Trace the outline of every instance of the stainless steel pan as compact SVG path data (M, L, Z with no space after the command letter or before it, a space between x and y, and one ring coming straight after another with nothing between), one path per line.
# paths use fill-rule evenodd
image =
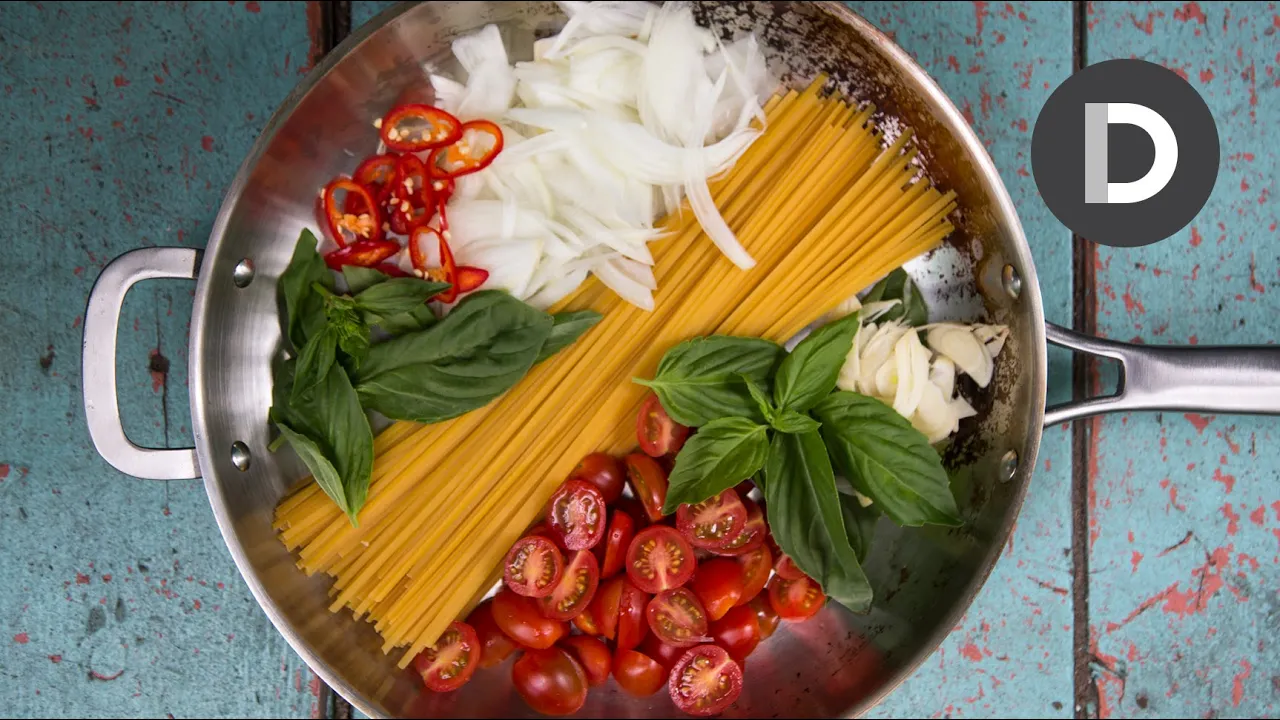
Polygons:
M495 21L516 46L515 56L530 55L534 34L553 31L562 20L552 3L437 3L397 5L360 29L322 62L274 115L228 191L205 252L175 248L136 249L105 268L90 297L84 336L85 405L91 435L102 457L126 474L155 479L202 477L225 541L254 596L283 635L310 666L360 710L373 715L528 716L504 670L481 672L464 691L442 696L419 693L420 682L383 655L371 626L327 612L327 579L303 575L270 529L273 509L289 485L306 472L288 453L269 454L266 417L271 391L270 359L281 344L274 287L301 228L312 224L316 189L375 148L369 122L389 108L403 89L422 83L424 60L449 69L451 38ZM796 86L823 70L835 78L849 97L876 103L885 128L905 123L916 131L929 175L959 195L958 230L944 248L908 266L928 295L935 318L994 320L1013 328L992 388L978 398L979 414L945 454L966 523L962 529L900 529L882 520L867 568L877 598L871 614L857 617L830 605L816 620L781 630L748 661L746 690L729 715L856 715L877 702L927 657L966 611L1006 543L1029 481L1044 426L1107 411L1169 409L1232 412L1280 412L1280 356L1275 349L1149 348L1090 338L1044 323L1040 291L1024 231L990 158L959 112L930 77L887 37L839 3L712 3L698 4L704 20L724 33L751 28L766 42L774 69ZM190 340L190 397L196 449L157 450L135 447L121 431L115 388L115 340L121 303L129 285L155 276L197 279ZM1046 341L1124 362L1124 378L1119 395L1046 410ZM620 717L663 716L677 713L663 693L643 701L595 690L583 714Z

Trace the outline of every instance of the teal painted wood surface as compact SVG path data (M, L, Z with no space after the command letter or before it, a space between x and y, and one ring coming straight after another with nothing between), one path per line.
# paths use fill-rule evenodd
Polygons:
M318 685L254 602L221 542L201 481L149 482L122 476L97 457L85 430L80 384L81 323L89 288L106 261L143 244L203 246L226 186L270 113L298 80L310 53L304 4L25 4L0 7L0 83L3 87L4 198L16 211L2 266L7 279L0 286L0 334L4 365L0 388L6 421L0 429L0 679L0 713L21 716L308 716L318 712ZM190 445L186 345L193 283L153 282L139 286L125 302L118 365L125 428L136 442L157 446Z
M1280 697L1280 647L1274 642L1280 622L1280 482L1280 470L1272 444L1280 435L1276 419L1169 413L1111 416L1096 421L1088 458L1089 480L1090 652L1096 692L1091 711L1102 717L1274 717ZM1130 250L1099 248L1096 256L1097 328L1104 336L1153 344L1262 344L1280 340L1280 252L1276 179L1280 166L1277 126L1280 112L1280 22L1275 3L1093 3L1088 18L1087 62L1134 56L1165 65L1189 80L1208 102L1218 127L1223 154L1212 198L1187 230L1153 246Z

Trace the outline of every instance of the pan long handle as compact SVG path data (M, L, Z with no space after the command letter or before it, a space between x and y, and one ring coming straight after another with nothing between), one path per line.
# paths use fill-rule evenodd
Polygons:
M1123 365L1117 394L1058 405L1046 410L1045 425L1049 426L1099 414L1128 411L1171 411L1255 414L1280 414L1280 346L1145 346L1095 338L1049 323L1045 332L1049 342L1076 351L1118 360Z
M140 478L165 480L197 478L201 475L194 449L153 449L139 447L127 438L121 424L117 395L116 372L116 354L119 317L125 296L130 287L143 280L165 278L196 279L200 260L200 251L186 248L142 248L122 255L111 262L100 274L91 292L84 320L83 353L83 391L87 424L96 449L107 462L120 471Z

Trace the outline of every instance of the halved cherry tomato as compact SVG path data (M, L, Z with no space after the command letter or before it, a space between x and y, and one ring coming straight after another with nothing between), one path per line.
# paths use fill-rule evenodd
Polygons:
M565 638L561 643L575 658L583 668L588 684L593 687L606 683L609 677L612 663L609 650L605 643L597 638L583 635Z
M635 533L635 522L625 510L615 509L603 544L598 547L603 547L603 558L600 572L602 578L612 577L623 569L627 552Z
M786 580L797 580L806 578L805 573L798 568L789 556L784 553L776 560L774 571L782 578Z
M721 547L712 550L715 554L730 556L742 556L763 546L768 532L763 511L754 501L740 495L743 504L747 512L746 524L736 536L730 539Z
M587 635L601 635L594 613L592 611L592 605L589 604L587 609L573 618L572 623L578 630Z
M732 608L741 603L745 589L745 580L744 569L736 560L728 558L717 558L699 563L690 585L692 590L703 606L709 619L713 621L720 619Z
M797 580L789 580L779 575L771 580L768 586L770 603L780 617L789 620L805 620L814 616L824 606L826 598L820 586L812 580L804 576Z
M596 634L606 639L612 640L616 638L618 619L618 610L623 587L626 582L626 576L617 576L600 585L596 594L588 609L588 614L592 615L593 623L597 630Z
M480 642L481 650L478 667L483 669L498 665L513 653L518 647L498 626L493 617L491 600L485 600L468 617L466 622L473 628Z
M618 605L617 637L616 644L618 649L631 649L637 647L648 633L648 627L645 616L646 609L651 597L628 580L623 580Z
M549 648L567 634L567 627L564 622L545 618L540 612L535 600L521 596L504 587L493 597L492 612L495 622L506 635L519 644L528 648L542 649Z
M564 561L560 551L552 541L542 536L532 535L521 538L515 543L504 560L503 580L506 586L519 595L535 598L545 598L556 590L564 569Z
M721 619L710 624L709 632L716 644L724 648L734 660L741 664L755 650L762 638L762 631L755 611L748 606L734 607Z
M599 574L597 560L589 550L580 550L573 554L560 579L550 595L540 599L540 606L544 615L554 620L571 620L586 610L597 589Z
M774 633L781 621L767 594L762 593L753 598L746 606L755 612L761 632L762 639L766 639Z
M388 148L403 153L418 152L451 144L461 136L463 124L450 113L430 105L414 103L395 106L383 117L379 129L381 138Z
M637 419L637 434L639 443L645 454L654 458L677 453L683 445L689 434L689 428L677 423L668 416L656 394L650 393L645 400Z
M672 700L679 709L688 714L698 716L707 716L719 714L737 700L741 692L743 679L741 666L731 658L725 650L715 645L707 644L689 649L672 670L669 679L669 690Z
M633 453L625 457L627 476L636 497L643 506L649 522L658 522L664 517L662 510L665 501L668 484L666 472L648 455Z
M569 480L564 483L551 498L547 510L547 522L551 529L559 535L564 546L571 550L588 550L598 544L604 535L607 519L605 502L599 490L591 484L577 480Z
M588 691L588 682L584 669L565 649L555 647L550 649L529 650L513 665L512 680L517 691L529 706L536 712L547 715L568 715L578 711L585 703Z
M367 189L372 197L376 200L382 198L389 189L389 184L395 176L398 162L398 156L391 154L372 155L363 161L356 169L352 176L355 181ZM349 194L347 208L349 213L352 209L351 198Z
M661 689L666 680L666 674L661 664L652 658L634 650L618 650L613 665L613 674L620 687L629 694L636 697L646 697L652 695Z
M639 647L640 652L657 661L664 668L664 675L668 674L688 648L673 646L662 641L655 635L649 633Z
M769 550L764 544L757 548L736 558L742 570L743 584L742 594L737 603L738 606L744 605L762 591L767 584L772 568L772 557Z
M692 577L696 566L692 546L677 532L668 526L656 525L643 530L635 536L628 551L626 567L627 575L636 586L647 592L656 593L682 586Z
M668 644L687 647L694 645L707 639L708 620L706 610L693 592L687 588L677 588L659 593L649 602L646 613L649 626L655 636Z
M398 243L388 240L362 240L328 253L323 258L330 269L340 272L342 267L349 265L365 267L373 267L378 265L399 252L401 248Z
M624 475L618 460L609 454L603 453L592 453L581 460L567 479L584 481L598 487L606 503L611 505L621 497L624 487Z
M713 550L723 547L735 539L745 528L747 517L747 510L734 490L728 489L702 502L694 504L682 504L677 510L676 517L677 527L681 533L693 546Z
M375 199L368 189L350 178L338 177L326 185L322 192L322 204L326 225L333 240L342 248L359 241L380 241L383 235L382 217ZM339 193L343 195L340 202Z
M415 669L422 678L427 688L435 692L448 692L463 686L473 675L480 660L481 644L474 629L466 623L453 622L434 645L422 651L413 661Z
M433 190L428 180L425 166L415 155L409 154L398 157L394 176L385 187L381 196L384 207L384 214L390 229L394 232L407 235L430 221L436 210L437 205Z
M559 544L560 540L559 536L551 530L549 526L544 522L540 522L529 530L525 536L536 536L545 537L557 545L557 547L563 551L565 548Z
M624 496L617 501L616 505L617 509L624 511L632 518L637 532L651 524L647 511L643 505L636 497L628 496Z
M444 146L436 147L429 156L427 164L430 175L434 178L455 178L477 172L490 165L502 150L504 143L503 133L497 125L487 120L472 120L462 125L460 137Z

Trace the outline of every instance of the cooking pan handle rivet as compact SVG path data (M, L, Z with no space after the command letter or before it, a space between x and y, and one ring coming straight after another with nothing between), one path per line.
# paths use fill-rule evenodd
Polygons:
M233 273L233 281L237 288L244 288L250 284L254 278L255 274L255 268L252 260L248 258L243 258L235 267Z
M249 469L251 461L251 454L247 445L241 441L237 441L232 444L231 451L231 460L233 465L243 473Z
M1011 265L1004 265L1002 272L1002 277L1004 290L1012 299L1017 300L1020 295L1022 287L1022 281L1019 272Z
M1007 482L1013 479L1018 467L1018 453L1014 450L1009 450L1002 456L1000 466L1000 477L1002 482Z

